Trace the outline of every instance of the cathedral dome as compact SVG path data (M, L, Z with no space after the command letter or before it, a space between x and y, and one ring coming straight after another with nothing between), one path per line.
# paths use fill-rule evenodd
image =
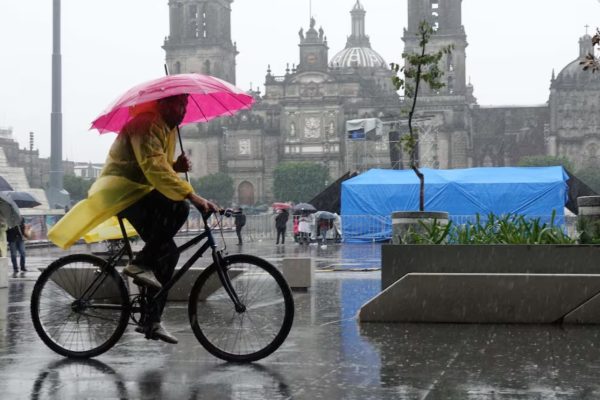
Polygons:
M369 47L348 47L337 53L331 60L332 67L337 68L387 68L387 64L381 55Z
M561 87L580 88L585 88L591 85L600 85L600 74L589 71L584 71L583 67L580 63L585 57L589 53L593 52L591 38L588 34L579 39L580 48L579 57L564 67L553 81L551 86L555 88Z

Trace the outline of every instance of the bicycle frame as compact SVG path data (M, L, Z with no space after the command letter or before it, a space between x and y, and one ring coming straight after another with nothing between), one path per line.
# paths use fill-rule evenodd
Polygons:
M162 296L166 296L166 294L174 285L210 247L212 251L212 258L217 268L217 272L222 285L225 290L234 304L236 311L241 312L245 311L245 307L241 302L234 289L227 273L222 255L222 251L218 250L212 231L208 223L208 217L202 212L202 216L205 229L202 233L191 239L177 248L179 254L206 239L205 243L194 253L182 267L155 295L151 301L155 302ZM109 259L109 264L114 266L123 256L127 252L130 260L133 259L133 254L122 219L118 217L119 222L125 244L124 248L116 255Z

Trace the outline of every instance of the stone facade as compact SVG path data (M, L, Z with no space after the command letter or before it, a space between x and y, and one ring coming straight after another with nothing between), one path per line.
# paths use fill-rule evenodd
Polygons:
M353 143L345 139L345 120L373 117L391 120L399 118L401 100L393 88L388 64L372 49L365 31L365 11L358 0L351 12L352 31L345 49L339 52L330 60L328 45L323 28L317 28L315 19L311 19L308 28L299 30L299 63L278 76L269 68L266 74L264 95L254 93L256 102L251 111L243 111L232 117L222 118L209 123L183 127L182 132L187 153L191 155L194 166L193 178L220 171L228 173L234 180L236 187L235 201L241 204L251 204L272 200L273 169L280 163L287 161L309 161L321 163L328 167L332 181L348 170L367 164L373 166L389 166L389 149L386 141ZM189 35L184 39L182 32L173 29L164 46L171 71L209 73L202 65L215 65L214 52L222 53L221 61L229 58L232 69L223 67L229 73L214 71L213 75L233 81L236 51L229 35L220 30L213 32L209 25L200 37ZM210 9L229 19L230 1L215 0L204 1L182 0L170 2L171 25L187 26L194 25L194 12L186 14L186 10Z
M600 74L583 71L579 62L587 54L593 52L590 35L584 35L579 42L579 56L559 73L557 77L552 79L549 104L550 110L550 134L547 142L547 154L567 157L574 165L575 169L590 167L595 168L600 165Z
M365 30L365 11L359 0L350 11L352 31L345 47L329 60L329 49L323 28L317 28L315 19L311 19L308 28L299 30L299 63L277 76L269 67L265 79L265 93L253 92L256 102L252 110L205 124L184 127L182 132L186 149L194 164L193 178L221 171L233 177L236 187L235 201L243 205L274 200L272 192L273 172L278 163L288 161L311 161L327 165L332 181L348 171L390 167L389 131L398 127L400 135L407 133L405 124L392 124L403 119L401 111L408 106L392 87L388 64L372 47ZM538 155L567 156L578 167L596 164L600 155L599 117L597 112L600 100L600 75L582 72L576 59L552 80L550 98L547 105L526 107L479 107L474 96L474 86L466 82L466 60L467 36L461 20L463 0L408 0L408 25L404 32L405 51L415 51L418 46L417 32L419 21L426 20L438 29L428 49L436 50L448 45L454 45L453 52L441 61L446 86L436 92L426 87L420 93L418 106L420 135L419 150L420 165L437 168L454 168L515 165L523 156ZM235 60L237 49L230 36L230 17L232 0L169 0L171 32L165 40L166 61L172 73L198 72L211 74L235 83ZM346 137L345 122L353 119L379 117L385 124L384 136L372 141L352 141ZM581 38L581 52L589 50L590 37ZM405 157L397 164L406 168Z

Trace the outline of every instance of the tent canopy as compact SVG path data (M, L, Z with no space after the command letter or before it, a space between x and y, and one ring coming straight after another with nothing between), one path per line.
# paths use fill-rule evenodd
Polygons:
M563 216L568 190L567 182L568 176L562 167L520 167L478 168L443 170L423 168L421 170L425 176L425 211L447 211L451 217L458 220L478 214L485 216L492 212L497 215L516 214L548 221L554 209L558 218ZM342 183L342 214L344 237L359 241L385 240L391 236L391 213L395 211L411 211L418 210L419 194L419 181L413 170L385 170L373 169ZM351 216L374 216L380 220L379 234L364 221L364 217L358 218Z

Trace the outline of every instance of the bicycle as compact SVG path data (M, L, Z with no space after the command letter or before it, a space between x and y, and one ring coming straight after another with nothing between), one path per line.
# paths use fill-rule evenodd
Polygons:
M105 259L89 254L74 254L57 259L43 271L35 284L32 294L31 313L36 332L47 346L58 354L72 358L91 358L106 352L116 344L129 325L142 326L147 339L151 338L151 323L148 317L156 303L192 266L207 250L211 248L213 263L200 274L190 292L188 303L188 316L195 337L208 352L222 360L234 362L250 362L259 360L271 354L281 346L290 332L294 315L294 304L291 291L282 274L266 260L247 254L225 255L226 246L219 250L207 221L210 215L203 214L204 231L178 247L179 254L202 242L200 247L153 298L147 298L145 288L141 285L139 294L130 296L126 283L116 267L125 255L132 260L133 252L128 240L118 253ZM127 239L123 221L118 218L123 237ZM229 210L220 210L219 216L228 215Z

